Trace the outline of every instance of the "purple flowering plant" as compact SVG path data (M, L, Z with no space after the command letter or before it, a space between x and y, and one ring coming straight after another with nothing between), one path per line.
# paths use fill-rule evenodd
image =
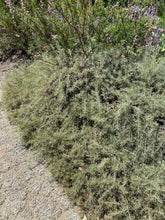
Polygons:
M44 45L53 45L54 49L58 43L66 50L70 49L74 52L79 47L83 53L86 53L86 47L90 45L91 49L100 45L108 48L122 46L126 50L131 47L137 50L142 47L149 46L157 46L161 40L164 32L163 28L163 24L159 25L157 14L160 8L152 1L144 1L143 2L137 0L133 1L123 1L122 4L117 1L107 1L106 5L104 0L93 2L89 0L45 0L20 1L16 4L14 0L0 0L0 28L5 30L5 34L2 30L0 33L4 37L12 42L15 41L13 45L20 47L25 51L29 50L29 46L33 48L30 52L33 50L37 50Z
M162 36L162 31L158 31L154 28L159 27L156 20L157 18L157 9L156 5L152 4L153 1L144 1L142 5L140 1L126 1L125 7L121 4L117 2L112 5L112 1L108 2L105 7L104 1L96 1L93 5L91 1L77 0L70 1L68 0L59 0L55 1L49 1L48 6L48 15L49 21L52 25L53 34L57 36L56 41L58 40L63 47L73 49L78 47L82 49L83 52L85 52L85 45L92 45L93 47L99 44L106 47L112 47L121 45L125 48L132 47L136 50L142 47L152 45L155 47L159 42Z

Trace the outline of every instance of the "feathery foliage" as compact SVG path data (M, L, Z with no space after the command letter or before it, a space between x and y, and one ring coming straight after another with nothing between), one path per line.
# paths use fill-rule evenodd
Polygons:
M5 87L4 98L4 106L10 111L10 118L18 124L22 135L22 140L27 147L31 146L39 151L46 158L53 176L67 187L68 194L84 211L90 219L102 219L106 220L113 219L155 219L160 220L165 218L165 190L164 186L165 174L164 152L165 138L164 132L165 126L165 91L164 87L165 81L165 59L161 58L157 60L153 57L148 58L145 56L143 60L137 62L119 58L117 50L110 51L98 51L87 58L82 56L75 56L70 59L61 52L55 57L45 55L41 60L37 60L29 66L17 71L10 76Z

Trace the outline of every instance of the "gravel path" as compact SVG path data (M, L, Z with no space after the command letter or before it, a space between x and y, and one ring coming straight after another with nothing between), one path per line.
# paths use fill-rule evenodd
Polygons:
M15 220L55 220L53 219L62 220L80 220L76 207L72 207L63 190L55 181L53 181L50 175L46 169L46 165L44 164L42 160L37 159L36 153L34 151L25 149L21 144L15 127L11 125L6 118L6 113L1 110L2 83L5 75L8 73L11 68L11 64L7 63L5 64L0 64L0 220L8 220L6 219Z

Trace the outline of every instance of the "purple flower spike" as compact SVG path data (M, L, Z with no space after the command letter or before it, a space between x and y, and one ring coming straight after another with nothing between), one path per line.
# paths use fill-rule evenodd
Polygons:
M127 7L130 7L130 0L128 0L127 5Z
M162 28L158 27L157 31L162 33L163 32L165 31L164 28Z
M5 2L8 6L10 4L10 0L5 0Z
M52 6L48 5L48 9L49 13L53 14L52 9L51 11L51 7Z
M152 42L149 42L148 44L149 48L152 44Z
M0 32L3 32L4 30L4 28L2 28L1 27Z
M63 20L63 18L62 18L57 15L56 14L56 18L59 20Z
M133 45L136 45L137 43L136 44L137 40L137 36L136 34L133 41Z
M155 39L158 40L162 37L159 35L155 35Z

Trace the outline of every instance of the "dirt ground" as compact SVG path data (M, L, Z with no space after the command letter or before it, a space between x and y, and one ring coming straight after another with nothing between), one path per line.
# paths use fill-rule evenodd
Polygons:
M80 220L77 208L72 206L65 193L63 188L53 180L46 168L46 163L42 159L38 157L36 151L28 150L21 145L19 136L17 132L17 127L10 124L7 118L7 112L3 111L1 107L2 101L2 85L5 80L5 76L12 73L12 69L18 67L17 57L10 59L5 62L0 64L0 220L53 220Z

